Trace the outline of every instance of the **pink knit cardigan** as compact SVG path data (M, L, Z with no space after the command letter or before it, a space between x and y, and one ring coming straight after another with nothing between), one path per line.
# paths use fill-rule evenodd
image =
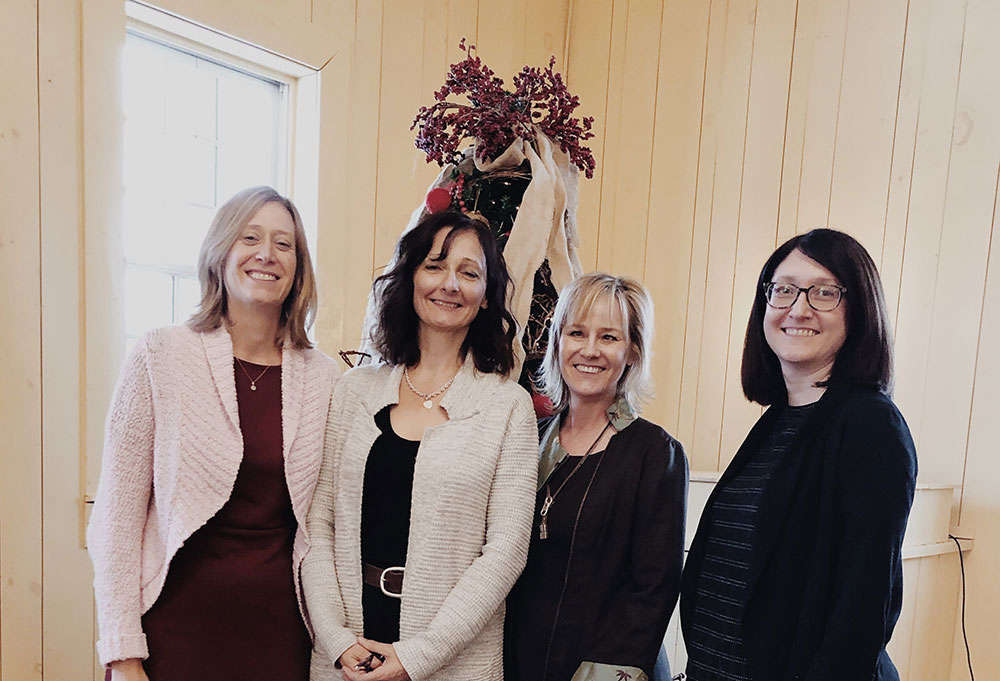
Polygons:
M183 542L215 514L230 497L244 452L239 422L231 338L224 328L203 334L179 325L152 331L139 341L124 365L108 416L100 482L86 538L95 571L95 592L99 627L98 656L103 665L119 659L148 657L148 650L140 619L160 595L171 559ZM282 353L282 434L285 476L298 526L293 546L293 570L295 576L309 545L305 521L320 466L325 425L333 383L338 373L333 361L317 350L296 350L286 344ZM298 578L295 587L302 604Z

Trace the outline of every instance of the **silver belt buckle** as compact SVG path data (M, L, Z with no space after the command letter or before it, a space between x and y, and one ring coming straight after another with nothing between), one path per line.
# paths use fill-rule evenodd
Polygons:
M399 572L402 576L405 572L405 567L399 566L394 567L390 567L383 569L380 575L379 584L382 593L393 598L401 599L402 594L389 591L386 586L385 582L387 573L394 572Z

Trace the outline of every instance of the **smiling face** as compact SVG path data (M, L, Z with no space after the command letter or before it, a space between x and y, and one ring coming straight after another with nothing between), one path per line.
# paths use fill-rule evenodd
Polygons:
M616 398L618 384L632 355L632 349L621 307L611 295L603 295L596 299L585 314L578 314L566 320L559 338L559 361L562 378L569 391L571 400L590 399L605 401L609 406Z
M235 306L260 306L273 307L278 314L293 285L297 264L295 244L295 226L292 216L286 208L277 202L267 202L253 215L226 256L224 267L224 281L228 304L231 309Z
M789 309L776 309L766 305L763 323L763 330L766 341L779 360L783 374L787 377L794 376L818 376L816 380L826 380L847 335L846 310L847 301L842 301L838 307L830 311L817 311L808 305L806 296L803 292ZM771 278L774 282L788 283L802 288L825 284L842 285L831 272L817 262L796 249L792 251L776 268Z
M451 231L451 227L444 227L436 233L429 253L415 271L413 277L413 305L420 322L420 327L443 331L466 332L480 310L486 307L485 295L487 282L486 259L476 234L470 231L461 231L451 239L446 256L442 258L441 253L446 238Z

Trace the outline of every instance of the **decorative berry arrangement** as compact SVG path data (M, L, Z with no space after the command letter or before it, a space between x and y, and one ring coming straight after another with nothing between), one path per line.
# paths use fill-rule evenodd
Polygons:
M561 75L553 70L556 58L551 57L546 68L525 66L513 79L514 92L504 89L504 81L483 63L475 51L475 46L467 46L464 37L458 47L467 54L466 58L451 65L444 84L434 95L436 103L429 107L420 107L410 129L418 129L415 145L426 153L428 162L434 161L441 165L456 163L463 157L460 148L466 140L475 139L478 156L483 159L494 159L517 138L535 142L535 125L567 154L571 162L589 178L593 176L595 161L592 151L581 143L595 136L592 131L593 117L573 117L572 113L579 105L579 98L568 91ZM467 98L468 104L448 101L449 96Z

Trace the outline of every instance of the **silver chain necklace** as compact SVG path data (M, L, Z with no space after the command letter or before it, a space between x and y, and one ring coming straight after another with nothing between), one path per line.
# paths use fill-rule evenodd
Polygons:
M408 374L408 368L404 368L404 378L409 388L412 392L423 400L422 405L425 409L431 409L433 406L433 399L446 391L457 377L457 373L442 386L438 389L430 393L424 393L416 389Z
M613 426L609 420L582 457L578 459L576 464L567 476L553 493L548 483L546 483L545 490L545 497L541 508L539 512L540 521L539 526L539 539L544 540L548 539L547 516L552 505L558 495L573 476L584 464L608 429Z

